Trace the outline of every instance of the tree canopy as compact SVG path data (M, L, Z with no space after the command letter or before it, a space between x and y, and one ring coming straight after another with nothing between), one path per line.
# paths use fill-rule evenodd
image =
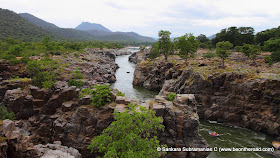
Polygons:
M160 157L160 155L156 148L162 146L159 145L159 141L155 135L160 130L164 130L164 125L161 124L163 120L161 117L156 117L154 111L148 110L144 107L140 107L140 111L135 109L138 107L133 104L129 104L128 109L124 112L120 113L116 112L114 114L114 118L116 121L112 122L102 133L102 134L92 139L92 143L87 147L93 152L95 147L98 147L98 152L104 153L104 158L119 157L129 157L134 158L145 157L149 158Z
M165 58L166 61L168 56L172 51L172 46L173 44L170 38L171 32L167 31L165 31L161 30L161 32L160 30L158 34L159 38L158 42L159 52L162 54L164 54Z
M194 53L196 53L199 43L199 41L195 39L195 37L190 33L191 34L186 34L183 36L176 38L175 41L176 48L180 49L180 50L179 54L182 58L187 59L194 55Z
M222 67L224 67L224 60L229 56L230 52L229 50L233 47L233 43L232 45L229 41L224 41L222 42L218 42L216 45L216 52L217 56L221 58L222 60Z

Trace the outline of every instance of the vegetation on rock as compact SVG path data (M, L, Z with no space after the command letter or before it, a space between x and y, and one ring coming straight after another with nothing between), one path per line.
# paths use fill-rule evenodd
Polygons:
M179 53L180 57L184 58L186 60L191 57L193 57L197 50L199 43L199 41L195 39L195 37L191 34L186 34L186 35L176 38L174 42L175 43L175 47L178 49L180 49Z
M167 100L172 101L177 97L177 94L173 92L169 93L167 95Z
M159 52L165 56L165 60L167 60L168 55L170 55L173 50L173 44L170 38L171 33L169 31L165 31L161 30L158 34L159 38L158 42Z
M233 45L228 41L222 41L224 42L220 42L216 44L216 52L217 56L221 58L222 60L222 67L224 67L224 60L229 56L230 52L229 49L230 51L230 47L231 49Z
M156 117L154 111L148 110L144 107L140 107L140 111L136 110L137 106L133 104L129 104L128 109L124 112L120 113L116 112L114 114L114 118L116 121L112 122L102 133L102 134L92 139L92 143L87 147L93 152L95 147L98 147L98 152L103 153L105 158L114 157L145 157L149 158L160 157L157 147L163 147L163 145L159 145L159 139L155 136L157 132L164 129L164 125L161 124L163 120L161 117Z
M13 120L14 118L14 113L10 112L8 112L6 107L2 105L0 105L0 120L3 120L8 119Z
M26 68L28 70L29 74L32 79L32 84L41 88L45 88L47 89L51 87L56 81L58 76L56 72L55 71L59 66L57 62L47 57L48 58L46 58L39 60L33 60L29 62Z
M86 95L91 95L91 98L92 104L98 107L102 107L103 106L107 103L111 102L110 95L112 89L110 89L110 85L106 84L102 85L96 85L91 88L93 89L85 88L80 91L80 97L82 97Z

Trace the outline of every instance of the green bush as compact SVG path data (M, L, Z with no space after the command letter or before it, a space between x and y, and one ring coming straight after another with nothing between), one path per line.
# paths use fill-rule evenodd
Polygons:
M74 70L73 72L72 70L73 78L76 79L84 79L84 75L78 70Z
M7 108L5 106L1 105L0 108L0 120L3 120L8 119L13 120L14 118L14 113L11 112L11 113L7 111Z
M272 52L271 56L270 56L272 61L275 62L279 62L280 60L280 51L275 51L277 52Z
M266 56L264 57L266 61L267 64L268 62L268 65L272 65L273 63L273 62L270 56Z
M93 104L99 107L103 106L107 103L111 102L110 97L110 93L112 89L110 89L110 85L106 85L108 84L104 85L95 85L94 88L95 90L93 91L91 100Z
M33 85L37 86L41 88L45 88L47 89L51 87L56 81L57 75L54 71L58 68L58 64L53 60L49 58L46 58L39 61L37 60L33 60L29 62L26 68L32 80Z
M20 59L20 62L23 63L27 64L30 60L29 57L25 56L22 56L24 57Z
M70 79L68 83L68 86L76 86L78 88L82 88L83 84L84 83L80 80Z
M20 63L20 60L14 59L10 59L9 62L9 64L13 66L14 65L16 65Z
M172 92L170 93L168 93L167 98L167 100L172 101L176 98L177 94Z
M78 58L79 56L79 54L78 53L74 53L74 57Z
M125 94L119 91L118 91L116 95L117 96L125 96Z
M108 84L104 85L96 85L92 87L94 89L90 89L86 88L81 90L80 93L80 97L82 97L86 95L91 95L91 98L92 104L97 106L100 107L104 106L107 103L111 102L110 95L110 93L112 89L110 89L110 85L106 85Z
M104 154L104 158L118 157L149 158L153 158L160 157L160 153L156 150L158 146L159 147L168 147L165 145L159 145L159 140L155 135L160 131L164 130L164 125L161 124L163 120L161 117L155 117L155 111L149 110L143 107L140 107L141 112L135 109L138 107L133 104L129 104L128 109L124 112L119 113L117 112L114 113L114 117L115 121L110 124L102 133L101 135L93 138L91 144L87 147L93 152L96 147L100 150L97 151Z
M160 54L158 42L156 42L152 45L154 46L152 47L148 56L148 58L153 59L154 59L160 56Z
M215 53L211 52L208 52L202 56L205 58L212 58L216 56Z

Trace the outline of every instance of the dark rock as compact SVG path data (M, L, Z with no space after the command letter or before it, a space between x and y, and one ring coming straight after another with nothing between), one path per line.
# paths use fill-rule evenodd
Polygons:
M44 99L46 97L47 91L48 90L37 88L39 87L31 86L30 85L30 89L31 95L32 95L34 99Z

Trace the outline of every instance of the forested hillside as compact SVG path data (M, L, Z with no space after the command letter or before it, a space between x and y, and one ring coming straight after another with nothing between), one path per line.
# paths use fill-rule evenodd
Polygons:
M5 39L9 38L26 40L29 41L38 41L44 38L46 35L51 37L53 39L63 39L58 36L41 28L34 25L30 23L17 14L11 11L4 9L0 9L0 39Z

